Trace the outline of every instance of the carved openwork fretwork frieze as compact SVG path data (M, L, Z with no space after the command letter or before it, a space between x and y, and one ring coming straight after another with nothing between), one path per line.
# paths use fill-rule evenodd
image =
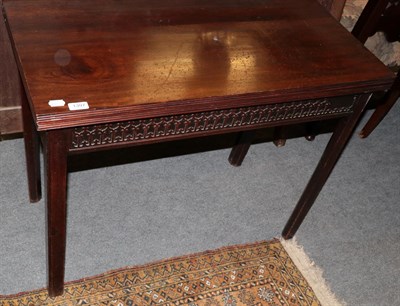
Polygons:
M127 143L155 138L165 138L178 135L202 133L209 131L228 129L249 126L261 126L269 123L293 120L312 117L322 117L335 114L345 114L351 112L355 99L347 97L342 101L338 102L338 98L301 101L268 105L253 106L188 114L167 116L147 119L134 120L114 123L88 126L81 127L73 129L72 142L70 146L71 149L77 149L122 143Z

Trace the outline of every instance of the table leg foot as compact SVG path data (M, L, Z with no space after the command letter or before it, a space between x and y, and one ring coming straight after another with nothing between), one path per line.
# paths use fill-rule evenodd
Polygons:
M233 148L228 159L231 165L236 166L240 166L242 163L246 155L255 136L255 131L244 131L246 132L241 132L238 137L237 142Z
M67 142L67 136L65 131L52 131L46 132L44 142L44 153L46 169L47 203L47 211L48 267L48 290L51 297L57 296L63 294L64 282L65 256L66 246L66 211L67 181L67 157L68 153Z
M285 128L284 126L279 126L274 128L273 137L273 142L275 146L279 148L285 146L286 143Z
M311 141L315 140L316 135L315 126L314 128L315 122L305 123L306 134L305 138L307 141Z
M286 139L276 139L274 140L273 141L274 145L279 148L285 146L286 142Z
M287 223L282 233L283 239L290 239L293 237L315 201L318 195L328 178L347 143L350 138L355 127L369 99L370 95L365 94L359 97L359 98L355 105L353 113L349 116L340 120L317 166L301 197Z

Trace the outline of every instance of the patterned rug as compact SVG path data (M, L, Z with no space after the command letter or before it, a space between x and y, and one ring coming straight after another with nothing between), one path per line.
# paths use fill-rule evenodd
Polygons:
M45 289L8 296L0 296L0 306L30 305L114 305L118 306L151 305L226 306L252 305L321 305L313 290L293 262L278 239L267 242L260 242L244 245L226 247L216 250L165 260L150 264L113 271L94 277L72 282L66 284L64 295L53 299L48 296Z

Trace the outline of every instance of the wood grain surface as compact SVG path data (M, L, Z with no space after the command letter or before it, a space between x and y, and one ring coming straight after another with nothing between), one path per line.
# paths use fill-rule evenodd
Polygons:
M358 93L386 88L393 78L391 73L341 26L314 0L206 0L202 1L192 0L76 1L45 0L23 1L8 1L4 3L5 13L18 56L19 67L23 67L25 84L38 130L44 130L92 124L235 107ZM68 102L88 101L89 110L71 111L66 107L50 107L47 102L52 99L63 99Z

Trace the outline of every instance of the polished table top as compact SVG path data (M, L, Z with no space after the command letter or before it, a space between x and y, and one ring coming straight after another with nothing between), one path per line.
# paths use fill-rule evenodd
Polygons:
M360 93L366 88L370 91L386 88L394 76L340 25L313 0L130 0L120 1L98 0L94 1L70 0L33 0L17 1L5 0L4 7L20 65L37 129L45 130L151 117L252 105L274 103L304 99ZM50 107L48 101L62 99L67 103L86 101L90 108L85 110L69 110L68 106Z

